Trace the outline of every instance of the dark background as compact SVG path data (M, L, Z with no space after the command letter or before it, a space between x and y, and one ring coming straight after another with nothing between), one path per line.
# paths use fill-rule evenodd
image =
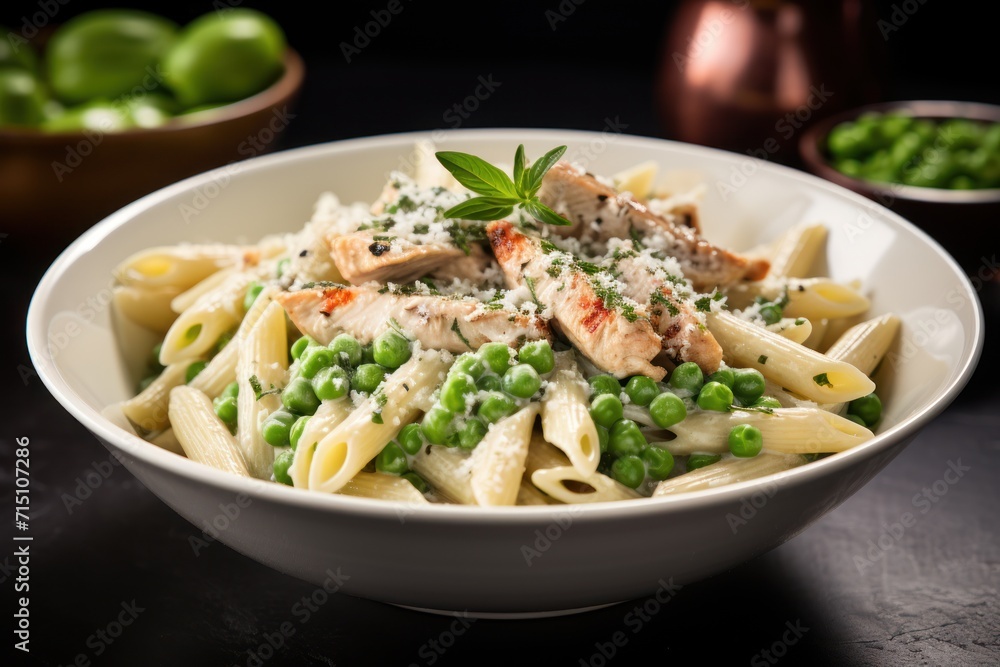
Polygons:
M780 641L788 622L809 628L781 659L782 664L998 664L1000 637L997 598L1000 543L997 539L1000 465L995 356L988 342L986 357L964 394L873 482L793 541L731 572L685 589L635 635L622 622L637 602L563 619L508 622L478 621L439 659L425 647L451 624L445 619L336 595L290 638L265 665L433 664L455 665L547 662L556 665L601 664L594 652L619 629L630 639L608 664L704 660L714 664L772 664L760 652ZM109 459L107 451L61 409L31 372L22 329L29 294L64 242L54 230L48 242L12 234L0 236L0 272L7 325L2 328L3 458L4 512L12 506L12 438L28 434L32 444L32 649L39 664L68 664L81 653L99 665L246 665L250 651L290 617L291 606L314 589L215 544L195 558L187 541L197 530L171 511L123 470L115 468L85 503L69 512L60 497ZM293 121L280 139L282 148L379 133L448 127L447 110L473 92L480 74L503 84L462 127L523 126L602 129L606 118L618 116L632 134L662 136L652 93L662 35L678 3L586 0L552 32L544 14L560 2L440 3L403 1L405 10L348 65L338 47L385 2L326 3L322 15L305 3L242 3L264 10L278 20L307 63L307 80ZM917 10L886 42L867 24L887 56L883 99L956 99L999 102L996 24L973 2L910 1ZM860 569L856 560L901 513L913 510L912 498L958 459L973 469L880 559ZM116 618L121 604L135 599L146 611L98 658L87 637ZM211 2L143 4L182 23L216 8ZM40 3L12 2L0 9L0 22L18 30L23 16L40 11ZM996 227L963 228L958 216L955 230L980 237L986 258L996 251ZM980 292L991 326L997 322L997 289L990 284ZM0 550L5 621L12 606L5 547ZM70 0L55 17L59 22L101 4ZM888 19L896 2L873 2L874 16ZM791 143L777 159L793 161ZM622 567L628 567L628 545L622 545Z

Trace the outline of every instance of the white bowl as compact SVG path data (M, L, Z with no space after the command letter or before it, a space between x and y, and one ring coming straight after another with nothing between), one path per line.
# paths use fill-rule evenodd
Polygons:
M817 177L736 154L660 140L605 133L507 129L455 131L434 139L450 148L509 163L518 142L534 157L559 143L596 173L608 174L650 158L666 169L695 169L709 184L703 215L708 238L739 248L748 247L802 221L824 221L829 227L829 275L840 280L860 279L870 292L873 313L896 312L903 321L901 340L886 363L879 389L886 407L878 437L854 449L762 480L670 498L583 506L488 509L441 505L421 507L310 492L225 474L155 447L101 416L102 407L129 397L134 380L112 334L108 302L112 267L135 250L184 241L251 241L269 232L296 230L309 218L314 201L326 189L346 199L372 201L390 170L402 167L414 141L430 135L417 133L344 141L254 159L182 181L139 200L104 220L71 245L46 273L32 300L27 323L29 351L40 377L59 402L101 440L143 484L200 529L214 523L217 539L259 562L302 579L365 598L428 609L487 615L541 615L598 606L659 592L662 602L674 587L723 571L781 544L848 498L897 455L922 427L955 398L972 373L983 343L982 313L975 292L957 265L933 240L892 212Z

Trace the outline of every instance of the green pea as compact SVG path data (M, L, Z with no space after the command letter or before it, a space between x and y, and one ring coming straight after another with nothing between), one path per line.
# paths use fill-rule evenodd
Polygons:
M611 454L617 457L632 455L638 456L647 445L647 441L634 421L627 419L620 419L610 428L609 450Z
M472 353L464 353L457 358L449 371L451 373L465 373L477 380L482 377L486 369L482 360L476 355Z
M531 366L527 364L518 364L508 369L501 379L503 390L515 397L523 398L527 399L534 395L541 387L541 379L535 369Z
M624 389L632 403L642 406L647 406L660 393L657 384L651 378L643 376L633 376L627 383Z
M463 372L449 374L442 387L439 400L443 406L455 413L464 413L469 401L477 390L475 382L471 375Z
M775 397L763 396L755 401L750 407L758 408L777 409L784 407Z
M647 472L650 478L658 481L666 479L672 471L674 466L674 459L672 455L668 450L654 446L648 446L642 452L641 456L645 464Z
M297 417L289 412L281 410L279 410L270 414L264 421L261 426L261 436L267 443L275 447L285 447L290 445L290 430Z
M281 394L282 404L290 411L305 415L314 415L320 404L320 400L316 395L311 385L310 381L302 377L293 379L282 391Z
M389 369L397 369L410 359L411 355L410 341L396 331L390 329L379 335L373 342L373 355L375 362Z
M228 397L220 396L213 400L213 405L215 413L221 420L229 426L235 425L237 421L237 399L234 397Z
M483 344L478 350L477 354L484 363L487 366L495 373L502 376L507 370L511 364L512 349L504 343L500 342L491 342Z
M429 489L428 484L417 474L411 471L402 474L400 478L408 480L420 493L426 493Z
M185 372L185 383L189 384L196 376L202 372L207 365L207 361L197 361L189 364Z
M312 378L311 385L316 396L321 400L335 400L344 396L348 393L350 386L350 381L346 372L338 366L331 366L323 368Z
M691 471L716 463L721 460L721 455L715 454L692 454L688 457L687 464L687 470Z
M232 332L226 331L221 334L214 345L213 356L217 354L222 351L225 347L231 341L233 336Z
M279 453L275 458L273 466L274 477L276 482L291 486L293 485L293 481L289 473L289 470L294 460L294 450L287 450Z
M756 427L746 424L740 424L732 428L728 437L729 449L736 457L747 458L756 456L761 452L763 444L762 432Z
M396 475L400 475L408 470L408 460L402 448L396 442L389 442L376 457L375 462L375 467L378 472L386 473Z
M458 433L458 444L460 448L468 450L474 449L487 433L488 428L483 421L475 417L472 417L467 419L461 428Z
M846 122L838 125L832 129L827 138L827 144L830 151L836 158L860 158L869 153L874 147L875 143L872 128L864 124Z
M357 367L352 378L352 388L357 391L368 393L374 392L380 384L384 381L385 369L377 364L372 363L370 364L363 364Z
M249 311L253 305L253 304L263 289L263 285L256 281L254 281L249 285L244 298L243 306L245 311Z
M775 304L768 304L761 307L759 312L766 325L772 325L777 323L782 319L783 313L783 309L779 306Z
M587 380L591 387L591 398L595 397L602 394L611 394L618 398L622 390L621 386L618 380L612 376L608 375L594 375Z
M321 369L335 365L335 354L330 350L324 347L316 346L307 349L301 356L300 361L299 371L303 378L312 379Z
M554 354L547 340L527 342L520 349L518 355L518 359L520 363L528 364L534 368L539 374L545 374L551 372L554 367Z
M848 405L848 414L860 417L868 427L874 426L881 418L882 408L881 399L874 393L867 395L850 402Z
M495 423L515 412L517 406L514 400L501 392L491 392L482 402L477 411L477 415L489 424Z
M328 347L333 352L338 364L342 366L355 367L362 363L362 345L352 336L346 333L342 333L335 337Z
M723 384L731 389L733 388L735 381L735 372L729 368L720 369L710 375L708 379L709 382L717 382Z
M597 431L599 444L599 449L602 454L608 452L610 441L610 432L608 428L595 424L595 427Z
M755 369L741 369L735 373L734 383L731 389L733 395L737 399L744 405L750 405L757 401L763 395L765 388L765 380L762 374Z
M476 381L476 389L483 391L498 391L502 390L502 385L501 378L496 375L484 375Z
M316 345L315 341L307 336L302 336L294 342L291 347L290 352L293 359L300 359L303 353L308 347Z
M416 455L424 445L424 441L419 424L412 423L402 428L396 439L405 452L410 455Z
M697 398L697 405L704 410L711 410L725 412L729 409L733 402L734 398L733 391L721 383L713 382L708 382L701 390Z
M685 362L676 367L670 376L669 383L673 388L690 392L693 395L699 392L703 384L704 380L703 374L698 364L691 362Z
M231 397L236 398L239 394L239 386L238 382L232 382L224 389L220 395L222 397Z
M640 485L645 477L645 467L641 458L635 455L629 455L616 459L611 466L612 477L617 481L627 487L634 489Z
M606 428L611 428L618 420L622 419L623 411L623 407L621 401L616 394L602 393L592 400L590 410L590 414L595 424L602 426Z
M655 424L661 428L668 428L684 420L687 415L687 410L683 400L671 392L663 392L653 399L649 407L650 415Z
M423 436L428 442L439 445L445 444L453 430L452 424L455 414L440 405L435 405L425 414L421 422L421 432Z
M883 116L878 126L879 134L884 143L892 143L896 141L908 131L913 121L910 116L895 113L891 113Z
M309 416L300 416L293 424L290 429L289 436L290 445L292 449L296 449L300 439L311 417Z

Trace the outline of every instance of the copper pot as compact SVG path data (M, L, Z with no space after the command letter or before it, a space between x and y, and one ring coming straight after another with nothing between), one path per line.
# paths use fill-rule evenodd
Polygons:
M670 25L662 53L657 88L658 109L666 137L753 154L758 158L792 162L796 153L796 138L812 121L876 98L884 62L884 51L869 3L864 0L797 0L687 0Z

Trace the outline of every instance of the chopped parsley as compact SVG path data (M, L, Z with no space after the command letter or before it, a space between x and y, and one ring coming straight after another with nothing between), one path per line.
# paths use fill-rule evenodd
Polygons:
M649 301L652 306L664 306L670 314L672 316L676 317L680 313L679 309L676 305L660 288L650 294Z
M451 329L456 335L470 350L474 349L468 340L463 334L460 328L457 318L455 318L451 327Z
M280 394L282 390L278 388L272 383L269 390L264 390L259 380L256 375L250 375L249 382L254 392L255 400L259 400L264 396L272 394Z
M524 278L525 283L528 288L534 302L540 311L544 309L543 304L539 300L536 293L535 287L535 283L534 279L526 275Z
M757 360L761 365L765 365L768 359L769 358L765 355L760 355Z
M382 410L387 403L388 399L380 387L374 394L373 399L377 406L375 410L372 412L371 419L372 422L378 424L383 424Z
M803 318L799 318L795 319L794 324L796 326L801 326L807 321Z
M715 292L713 295L700 298L695 301L695 306L698 311L707 313L711 311L711 304L713 301L717 302L722 300L725 296L720 292Z

